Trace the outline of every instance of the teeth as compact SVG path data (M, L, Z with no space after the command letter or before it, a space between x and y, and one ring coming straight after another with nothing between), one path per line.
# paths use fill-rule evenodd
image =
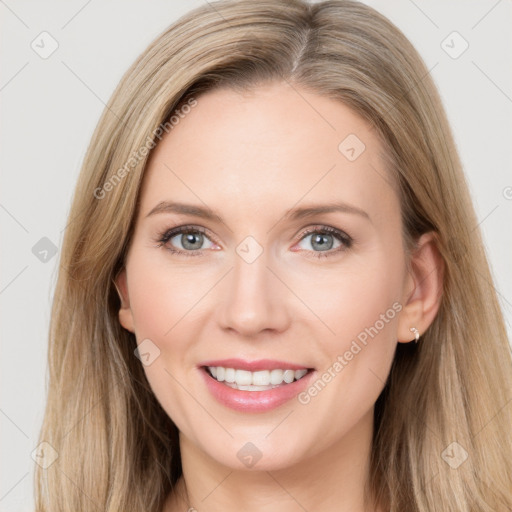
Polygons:
M271 383L270 375L270 371L258 371L252 373L252 384L256 386L265 386Z
M234 381L237 385L242 386L252 385L253 383L252 372L244 370L237 369L234 373L235 373L235 377Z
M224 382L232 388L255 391L261 391L266 389L270 389L284 383L287 384L291 383L295 380L299 380L307 374L308 369L292 370L289 369L285 370L278 369L270 370L263 370L254 372L238 369L219 367L207 367L210 373L218 382Z
M286 370L285 372L284 370L283 378L284 382L289 383L293 382L295 377L294 378L295 372L292 370Z
M295 380L299 380L300 379L305 375L306 375L307 371L306 369L301 369L303 370L296 370L295 373Z
M279 369L275 369L269 372L269 377L270 383L274 385L278 385L282 383L283 381L283 377L284 371Z
M225 382L230 383L234 383L235 381L235 370L231 368L226 368L225 371L225 376L224 378Z

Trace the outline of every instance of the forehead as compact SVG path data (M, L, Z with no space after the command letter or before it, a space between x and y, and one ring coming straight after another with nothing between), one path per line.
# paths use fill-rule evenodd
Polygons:
M141 203L143 216L160 200L179 199L205 203L212 209L233 209L232 214L251 215L258 211L268 210L268 204L281 205L283 211L299 201L310 202L348 200L360 207L372 210L396 210L397 199L393 180L385 168L381 156L383 148L378 138L366 121L341 102L303 90L285 83L272 83L241 93L226 88L213 90L198 96L197 103L161 141L153 151L144 176Z

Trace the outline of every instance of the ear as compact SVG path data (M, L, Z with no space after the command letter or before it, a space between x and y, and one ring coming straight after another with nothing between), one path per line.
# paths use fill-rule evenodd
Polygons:
M398 342L405 343L415 340L415 335L410 329L416 326L420 335L424 334L433 321L438 311L441 301L443 287L444 267L444 261L438 250L436 233L428 232L421 236L410 260L410 268L404 286L403 302L404 306L398 321Z
M121 301L121 306L119 312L119 320L122 326L130 332L134 333L134 325L133 316L131 311L128 290L127 281L126 268L123 268L116 278L114 282Z

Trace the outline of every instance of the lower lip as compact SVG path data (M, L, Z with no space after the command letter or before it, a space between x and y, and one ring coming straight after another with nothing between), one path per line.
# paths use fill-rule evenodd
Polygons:
M219 382L211 376L205 368L201 368L201 372L205 381L207 387L216 400L222 404L234 410L245 412L262 412L274 409L282 405L295 397L307 387L315 371L311 371L299 380L289 384L284 384L268 390L262 391L248 391L235 389Z

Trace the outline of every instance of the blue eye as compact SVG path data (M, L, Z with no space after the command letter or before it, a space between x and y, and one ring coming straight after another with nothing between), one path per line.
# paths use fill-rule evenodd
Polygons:
M206 248L202 246L207 238L203 233L199 232L190 231L188 232L184 232L180 234L175 235L168 240L174 245L179 243L181 245L180 249L193 250L198 250ZM174 238L177 241L172 242Z
M327 257L345 250L351 247L353 240L345 233L336 229L326 226L312 228L304 233L299 243L301 243L310 238L308 245L311 249L303 247L300 248L309 251L312 249L313 257Z
M187 256L197 256L203 254L199 251L213 247L214 245L205 234L205 231L199 228L183 226L175 229L169 230L161 234L158 240L160 246L171 243L171 246L167 249L174 253L181 254ZM211 245L204 247L203 245L205 241L209 241Z

